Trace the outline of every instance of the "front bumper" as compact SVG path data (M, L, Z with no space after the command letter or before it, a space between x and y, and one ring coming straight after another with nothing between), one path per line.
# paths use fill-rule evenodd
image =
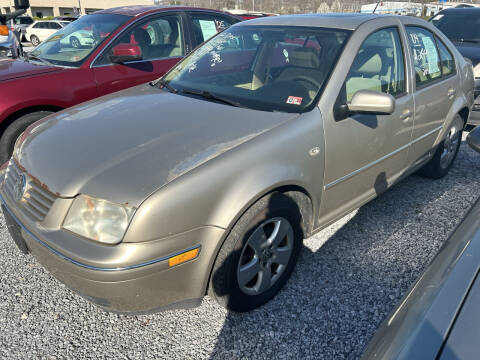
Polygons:
M11 56L14 45L13 41L10 41L6 42L0 42L0 58L3 57L7 57Z
M480 79L476 79L475 82L474 99L474 103L471 109L467 123L469 125L480 125Z
M35 226L27 219L22 219L20 214L15 211L15 205L2 194L1 203L10 216L5 216L7 221L13 221L19 225L21 234L29 250L40 263L58 279L74 291L108 311L134 313L147 313L165 309L194 306L199 304L206 291L212 264L217 250L224 233L224 229L208 226L199 228L163 239L137 243L123 243L114 246L104 245L78 238L63 231L64 236L71 237L70 241L62 241L66 245L84 241L83 245L69 249L60 247L54 231L46 231L40 226ZM182 251L197 247L201 248L199 254L195 259L170 268L167 260Z

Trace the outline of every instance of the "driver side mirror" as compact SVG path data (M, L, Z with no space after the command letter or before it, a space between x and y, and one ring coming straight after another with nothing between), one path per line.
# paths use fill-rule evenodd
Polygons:
M14 5L15 9L20 10L24 10L29 8L30 6L29 0L14 0Z
M114 63L121 64L126 62L133 61L142 60L142 51L138 45L130 44L117 44L113 49L113 54L109 55L110 60Z
M480 126L478 126L476 127L470 131L466 139L466 140L470 147L474 149L475 151L480 152Z
M360 90L353 94L352 101L348 105L348 110L352 113L364 113L381 115L385 115L392 114L395 110L395 100L392 95L375 91L367 90Z
M389 94L368 90L358 90L353 96L350 103L346 103L345 95L337 99L337 102L334 108L334 116L337 121L343 120L352 115L362 113L362 114L383 115L392 114L395 110L395 98Z

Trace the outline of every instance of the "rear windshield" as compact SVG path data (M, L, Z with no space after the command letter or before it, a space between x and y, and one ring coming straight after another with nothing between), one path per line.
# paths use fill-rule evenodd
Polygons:
M450 40L454 41L480 43L480 16L476 16L472 14L468 14L464 13L460 14L453 14L448 13L444 14L439 14L430 19L430 22L443 32Z
M169 84L168 88L176 90L179 95L193 96L197 95L204 100L216 101L220 97L238 106L267 111L300 112L308 111L320 95L350 33L345 30L326 28L251 26L236 25L231 27L205 43L181 62L162 79Z
M19 25L28 25L33 23L33 19L28 17L18 17L14 19L13 18L14 24Z

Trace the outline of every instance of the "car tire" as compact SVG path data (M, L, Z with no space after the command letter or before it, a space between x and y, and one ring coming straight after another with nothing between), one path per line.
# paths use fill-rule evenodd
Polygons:
M80 43L79 39L74 36L73 35L70 39L70 45L74 48L80 48Z
M30 43L31 41L32 45L36 47L37 46L40 44L40 40L39 39L36 35L32 35L30 38Z
M252 310L266 303L278 293L291 275L300 252L303 240L302 219L300 210L293 198L282 193L275 192L259 200L244 213L233 227L222 246L215 261L209 283L209 295L225 308L237 312L244 312Z
M434 179L439 179L447 175L457 155L462 139L462 134L464 126L464 120L457 114L452 122L445 138L438 146L431 160L423 167L417 173L422 176Z
M16 140L25 129L36 121L52 113L51 111L37 111L22 116L13 121L5 130L2 135L0 139L0 164L4 164L11 157Z

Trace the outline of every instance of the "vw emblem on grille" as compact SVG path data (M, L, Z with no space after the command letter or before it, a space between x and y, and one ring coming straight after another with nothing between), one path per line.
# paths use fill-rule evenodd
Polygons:
M14 186L13 191L15 199L16 202L20 201L23 197L26 185L26 179L25 175L21 174L17 179Z

